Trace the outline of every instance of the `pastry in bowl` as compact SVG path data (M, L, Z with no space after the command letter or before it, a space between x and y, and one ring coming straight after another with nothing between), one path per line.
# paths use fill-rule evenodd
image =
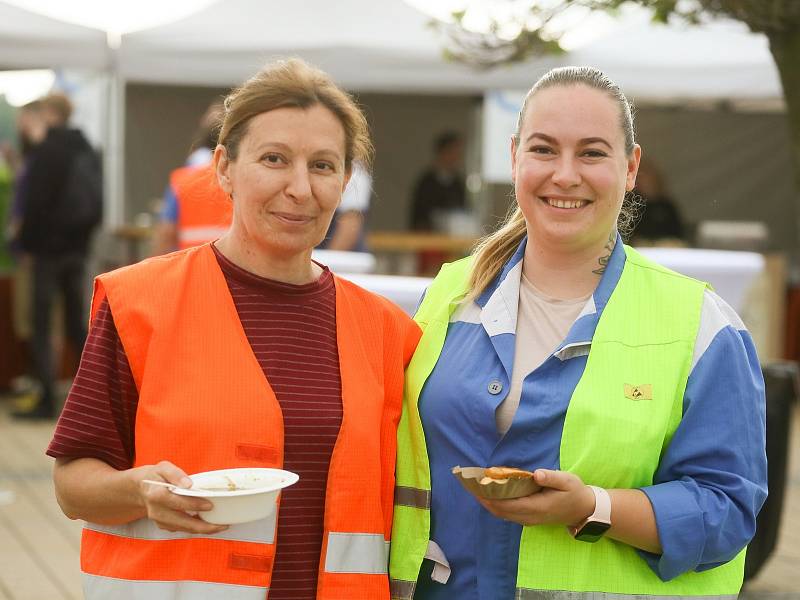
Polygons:
M512 467L499 466L484 468L484 478L480 481L484 484L484 480L489 480L485 483L496 482L503 482L510 479L517 480L532 479L534 475L533 472L528 471Z
M477 496L487 499L508 499L526 496L539 491L540 487L534 480L532 472L513 467L499 466L485 468L481 467L457 467L452 468L453 473L467 490Z

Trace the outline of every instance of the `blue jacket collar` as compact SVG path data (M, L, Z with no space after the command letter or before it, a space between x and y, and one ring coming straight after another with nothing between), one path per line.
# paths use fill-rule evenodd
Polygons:
M521 270L527 240L526 236L496 278L475 301L481 309L481 320L489 335L493 336L505 333L515 334ZM556 355L568 346L572 347L590 344L601 315L620 279L626 259L622 238L617 233L617 240L606 268L596 288L571 328L564 341L557 351Z
M475 302L483 309L491 297L495 292L506 280L510 271L522 263L527 242L527 234L521 241L518 247L512 256L504 266L500 273L495 279L480 295ZM519 281L516 285L518 291Z

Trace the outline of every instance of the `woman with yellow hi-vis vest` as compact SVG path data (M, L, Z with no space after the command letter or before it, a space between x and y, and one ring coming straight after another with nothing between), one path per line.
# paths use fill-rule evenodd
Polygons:
M735 598L742 584L745 547L754 534L756 516L766 496L765 409L763 381L751 338L735 312L703 283L664 269L623 244L619 233L629 216L623 199L634 186L641 150L635 142L631 108L619 88L603 74L586 66L550 70L528 93L510 144L516 203L503 227L480 244L472 257L444 266L426 293L415 317L424 332L407 372L404 406L399 429L397 481L390 567L392 598L408 600L560 600L688 597ZM516 499L484 500L466 491L450 470L454 467L512 466L533 472L539 491Z
M229 600L389 600L388 555L392 520L397 426L401 410L404 369L421 334L416 324L395 305L339 277L311 259L312 249L323 239L356 160L369 161L371 146L365 117L354 101L325 74L297 59L270 64L229 96L214 158L216 180L233 204L233 224L219 240L101 275L96 281L90 338L48 453L57 458L54 475L58 500L66 515L85 520L80 551L86 599ZM257 521L227 526L210 525L194 514L211 509L208 500L182 496L142 480L162 480L182 487L190 484L186 474L237 467L279 467L298 473L299 482L281 492L277 514Z

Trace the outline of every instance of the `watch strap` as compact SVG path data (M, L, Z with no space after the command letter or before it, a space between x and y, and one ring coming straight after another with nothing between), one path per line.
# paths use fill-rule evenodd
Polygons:
M586 525L587 523L594 522L604 523L610 525L611 523L611 499L609 493L603 488L591 485L588 485L595 497L595 507L593 513L576 526L570 528L570 533L574 536L580 532Z
M595 509L593 513L587 520L598 520L605 521L610 523L611 519L611 499L607 490L600 487L589 485L588 487L592 490L595 496Z

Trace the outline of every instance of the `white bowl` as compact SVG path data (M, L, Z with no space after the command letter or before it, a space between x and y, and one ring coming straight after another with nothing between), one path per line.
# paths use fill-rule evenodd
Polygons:
M235 468L198 473L189 476L192 481L192 488L172 488L173 493L186 496L207 498L214 505L211 510L198 512L198 516L212 524L227 525L248 522L266 518L273 514L276 507L278 494L280 490L295 483L300 479L297 474L280 469L264 468Z

